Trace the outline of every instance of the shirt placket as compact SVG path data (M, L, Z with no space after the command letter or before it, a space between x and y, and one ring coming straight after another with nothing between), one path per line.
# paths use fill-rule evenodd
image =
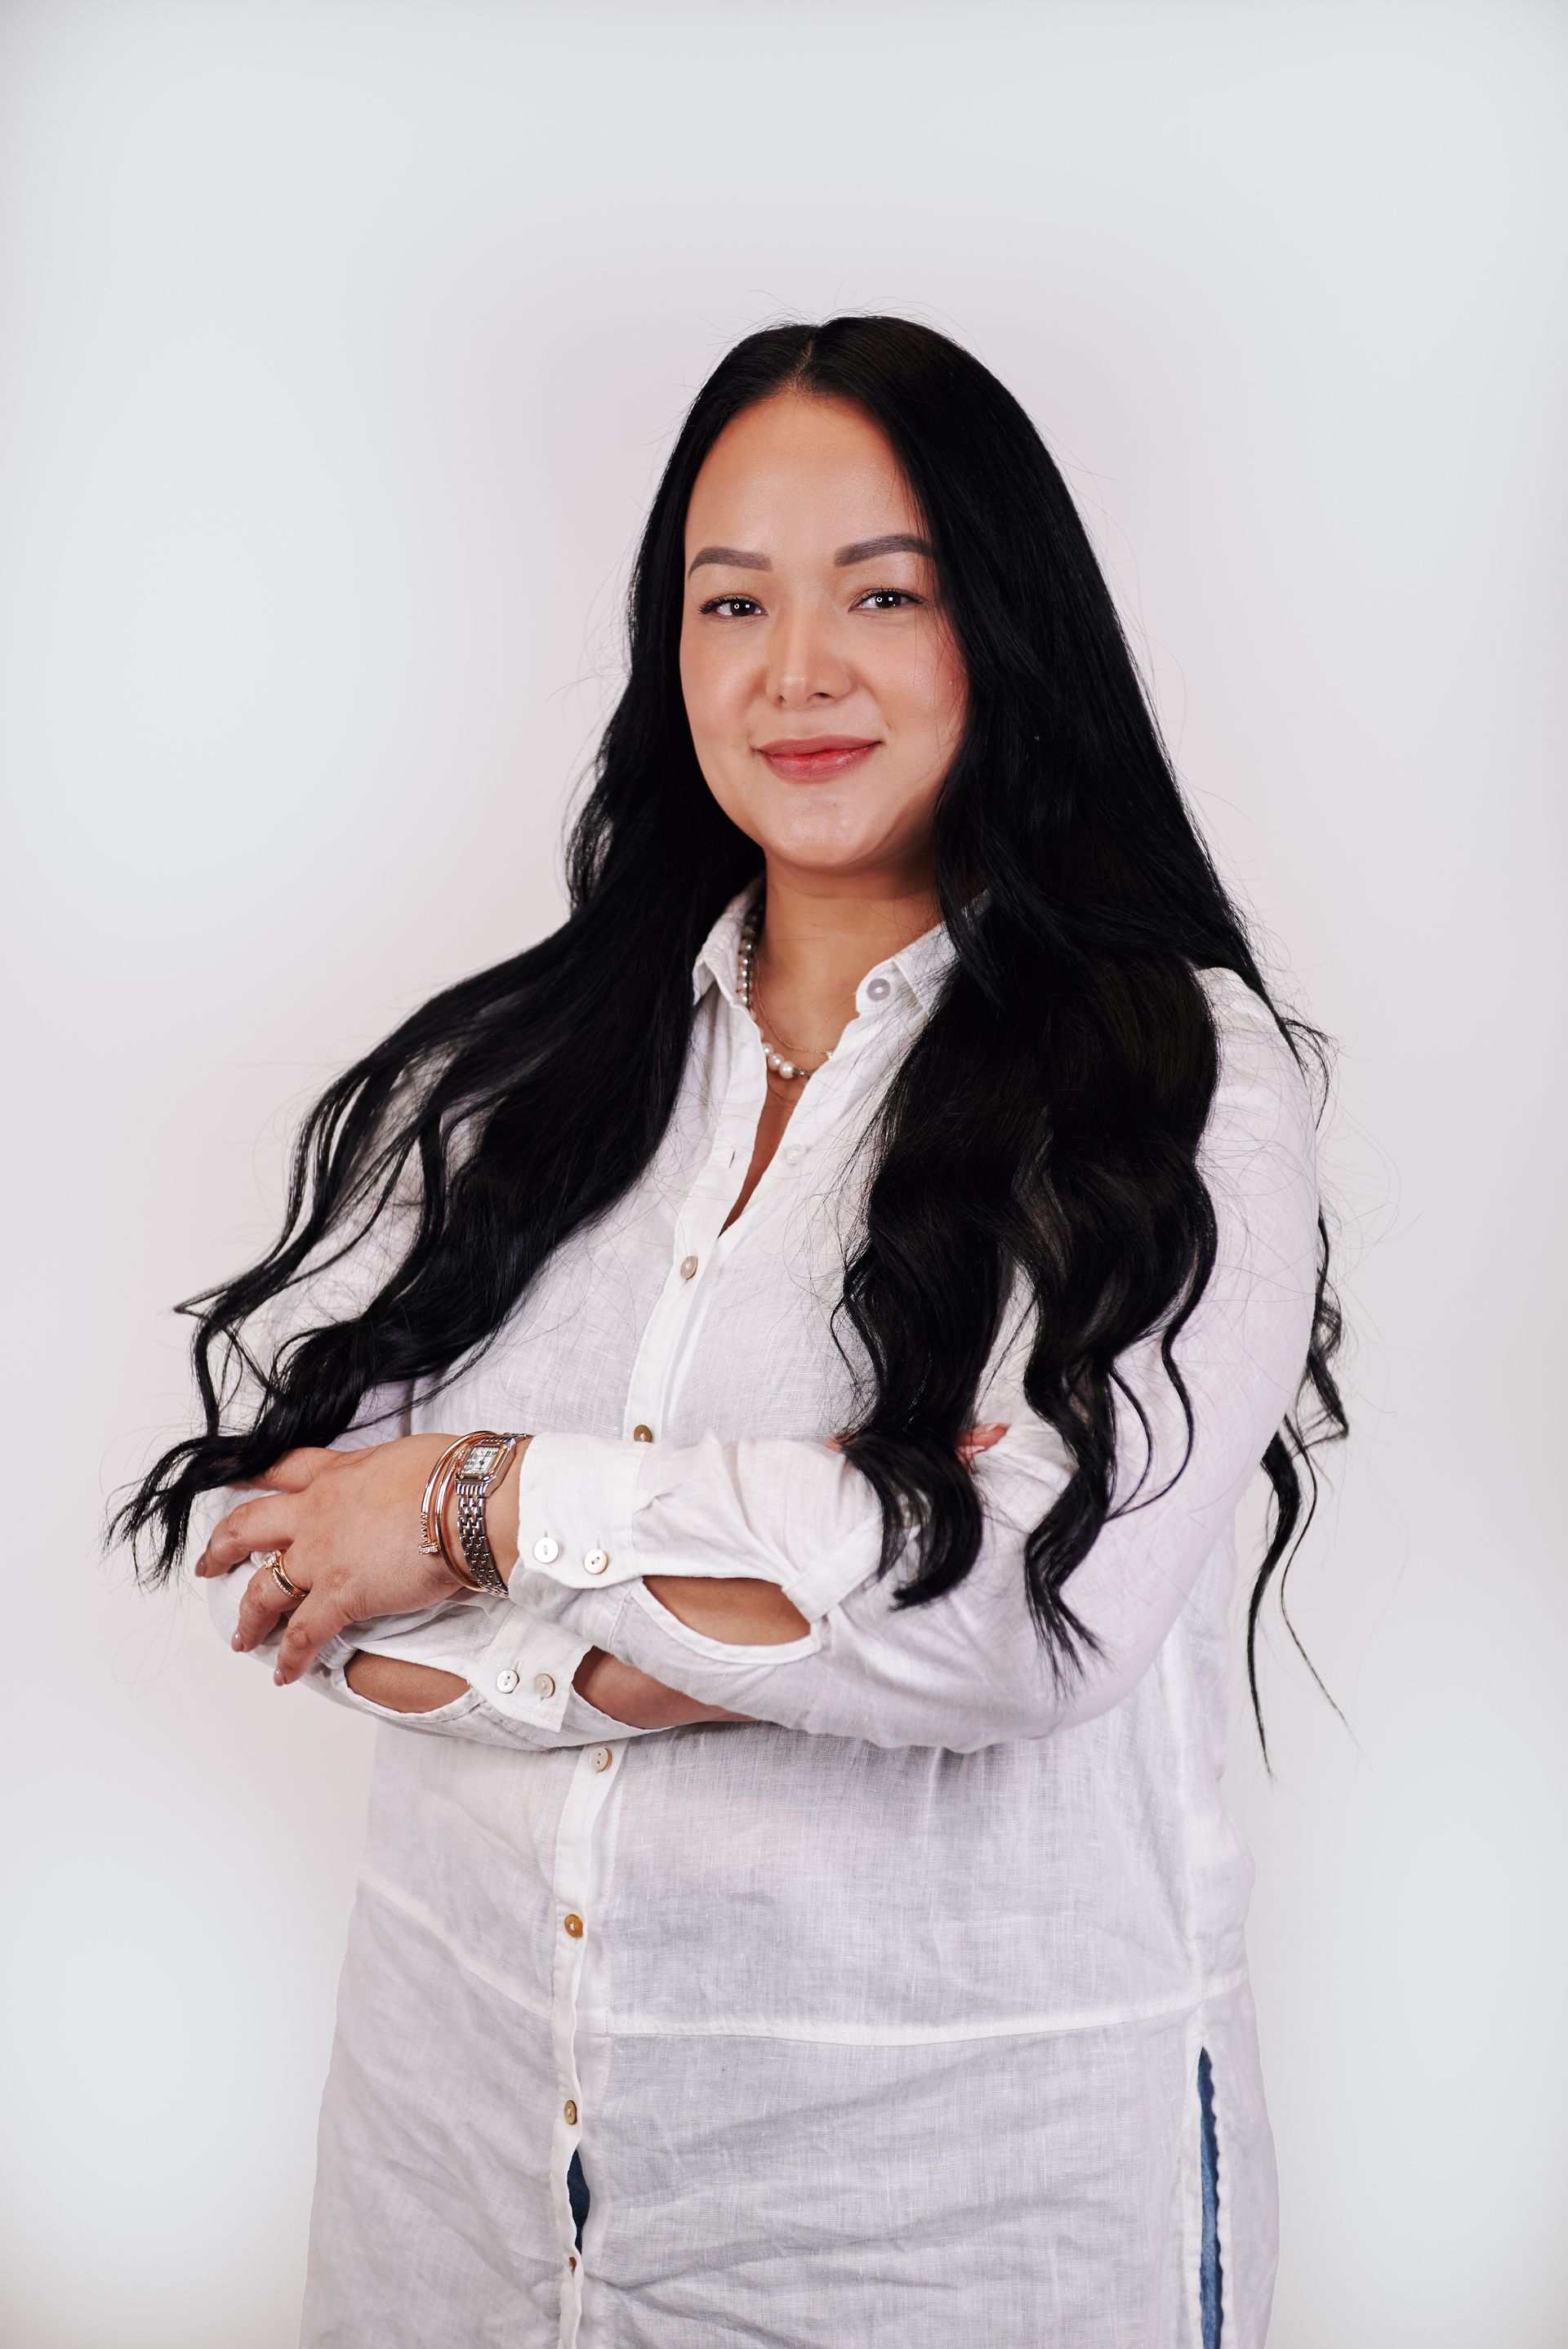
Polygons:
M557 1929L552 1998L552 2048L558 2096L551 2145L552 2193L563 2264L560 2333L561 2349L575 2349L583 2338L584 2296L589 2278L576 2244L567 2182L572 2158L581 2153L586 2124L576 2037L585 1971L598 1971L603 1955L598 1940L609 1889L602 1864L596 1869L594 1829L613 1785L629 1764L631 1748L612 1741L583 1752L574 1771L558 1829L552 1885ZM624 1403L624 1433L630 1441L652 1443L666 1419L673 1381L701 1311L701 1277L746 1170L766 1089L761 1050L749 1056L721 1015L717 1043L723 1101L711 1147L675 1219L668 1275L636 1354ZM584 2157L584 2173L592 2197L591 2157Z
M715 1022L715 1078L722 1101L710 1147L675 1218L666 1279L638 1347L627 1389L622 1426L628 1441L655 1443L668 1420L680 1374L700 1331L705 1297L727 1216L747 1172L766 1094L766 1062L748 1017L727 996ZM579 2349L589 2277L577 2246L566 2180L573 2157L581 2151L585 2123L577 2047L577 2029L585 1966L598 1972L603 1951L589 1941L600 1930L609 1889L602 1865L595 1875L594 1828L613 1785L632 1763L632 1747L611 1743L583 1751L575 1768L558 1833L553 1883L557 1928L552 2013L557 2099L552 2149L552 2188L564 2268L560 2334L561 2349ZM790 1180L813 1146L841 1121L866 1087L878 1059L872 1031L857 1025L841 1052L808 1091L764 1182ZM590 2161L583 2168L592 2196Z
M557 2101L552 2133L552 2189L563 2270L559 2340L562 2349L576 2349L582 2323L584 2278L582 2256L577 2248L567 2180L572 2159L581 2152L585 2119L577 2050L577 2022L584 1970L592 1953L590 1945L600 1931L603 1888L594 1883L594 1827L624 1764L626 1747L613 1742L583 1750L574 1769L558 1827L553 1876L555 1941L552 1994L552 2033Z
M722 1098L711 1145L675 1217L666 1278L637 1350L627 1391L623 1432L632 1442L654 1442L665 1433L680 1370L698 1330L721 1229L746 1174L766 1093L766 1069L759 1044L748 1051L748 1038L738 1032L738 1014L726 1002L716 1023L716 1071Z

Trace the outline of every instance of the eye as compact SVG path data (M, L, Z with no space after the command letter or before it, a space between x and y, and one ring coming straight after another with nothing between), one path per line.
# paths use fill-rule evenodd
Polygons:
M910 591L886 589L870 591L858 600L853 609L893 610L904 605L917 605L924 600Z
M726 618L743 616L760 612L761 606L753 599L743 595L734 595L711 599L701 605L703 615L712 615Z

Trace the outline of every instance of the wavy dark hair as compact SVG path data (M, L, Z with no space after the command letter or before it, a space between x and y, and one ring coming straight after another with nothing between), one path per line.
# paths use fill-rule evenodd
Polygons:
M1192 1434L1175 1347L1215 1262L1216 1217L1195 1160L1217 1077L1217 1039L1197 970L1223 966L1270 1000L1243 926L1193 825L1088 540L1062 478L1022 407L977 359L927 326L893 317L848 316L753 333L721 361L691 405L655 496L631 581L628 676L568 845L570 915L553 936L434 998L326 1090L299 1135L283 1234L255 1268L188 1302L203 1427L163 1454L115 1517L152 1582L171 1572L201 1491L255 1479L286 1449L335 1439L376 1385L440 1379L496 1333L552 1251L628 1190L665 1133L688 1050L693 957L723 905L760 870L760 851L721 811L698 770L678 682L685 518L696 474L721 430L750 405L786 389L851 403L886 434L934 543L945 613L968 672L969 720L935 812L936 886L957 955L941 998L893 1079L873 1132L864 1229L846 1266L840 1315L859 1345L861 1400L846 1451L882 1506L882 1572L913 1555L900 1604L930 1602L969 1573L982 1537L980 1497L955 1451L1012 1296L1033 1302L1026 1400L1067 1445L1070 1480L1023 1547L1028 1601L1059 1679L1096 1643L1071 1607L1070 1578L1115 1507L1117 1357L1155 1330ZM1305 1529L1316 1491L1310 1448L1346 1426L1331 1365L1341 1334L1322 1222L1315 1318L1300 1396L1261 1462L1274 1491L1264 1554L1248 1609L1247 1670L1261 1737L1255 1643L1264 1593ZM416 1180L407 1246L364 1310L298 1334L270 1361L246 1343L252 1319ZM1274 1010L1297 1058L1326 1066L1318 1033Z

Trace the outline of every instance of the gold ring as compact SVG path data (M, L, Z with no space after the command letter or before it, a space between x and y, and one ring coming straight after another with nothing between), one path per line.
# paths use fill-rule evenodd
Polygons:
M283 1593L290 1599L300 1599L307 1595L305 1589L292 1581L283 1566L284 1553L278 1549L264 1555L260 1561L261 1567L271 1573Z

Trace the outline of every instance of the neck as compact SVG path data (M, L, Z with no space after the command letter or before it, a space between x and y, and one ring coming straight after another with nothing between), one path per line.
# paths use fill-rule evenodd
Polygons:
M859 879L852 890L832 876L781 870L770 861L767 868L765 919L758 950L758 965L772 1024L792 1043L819 1051L830 1050L854 1011L854 993L867 971L932 929L942 917L930 872Z

